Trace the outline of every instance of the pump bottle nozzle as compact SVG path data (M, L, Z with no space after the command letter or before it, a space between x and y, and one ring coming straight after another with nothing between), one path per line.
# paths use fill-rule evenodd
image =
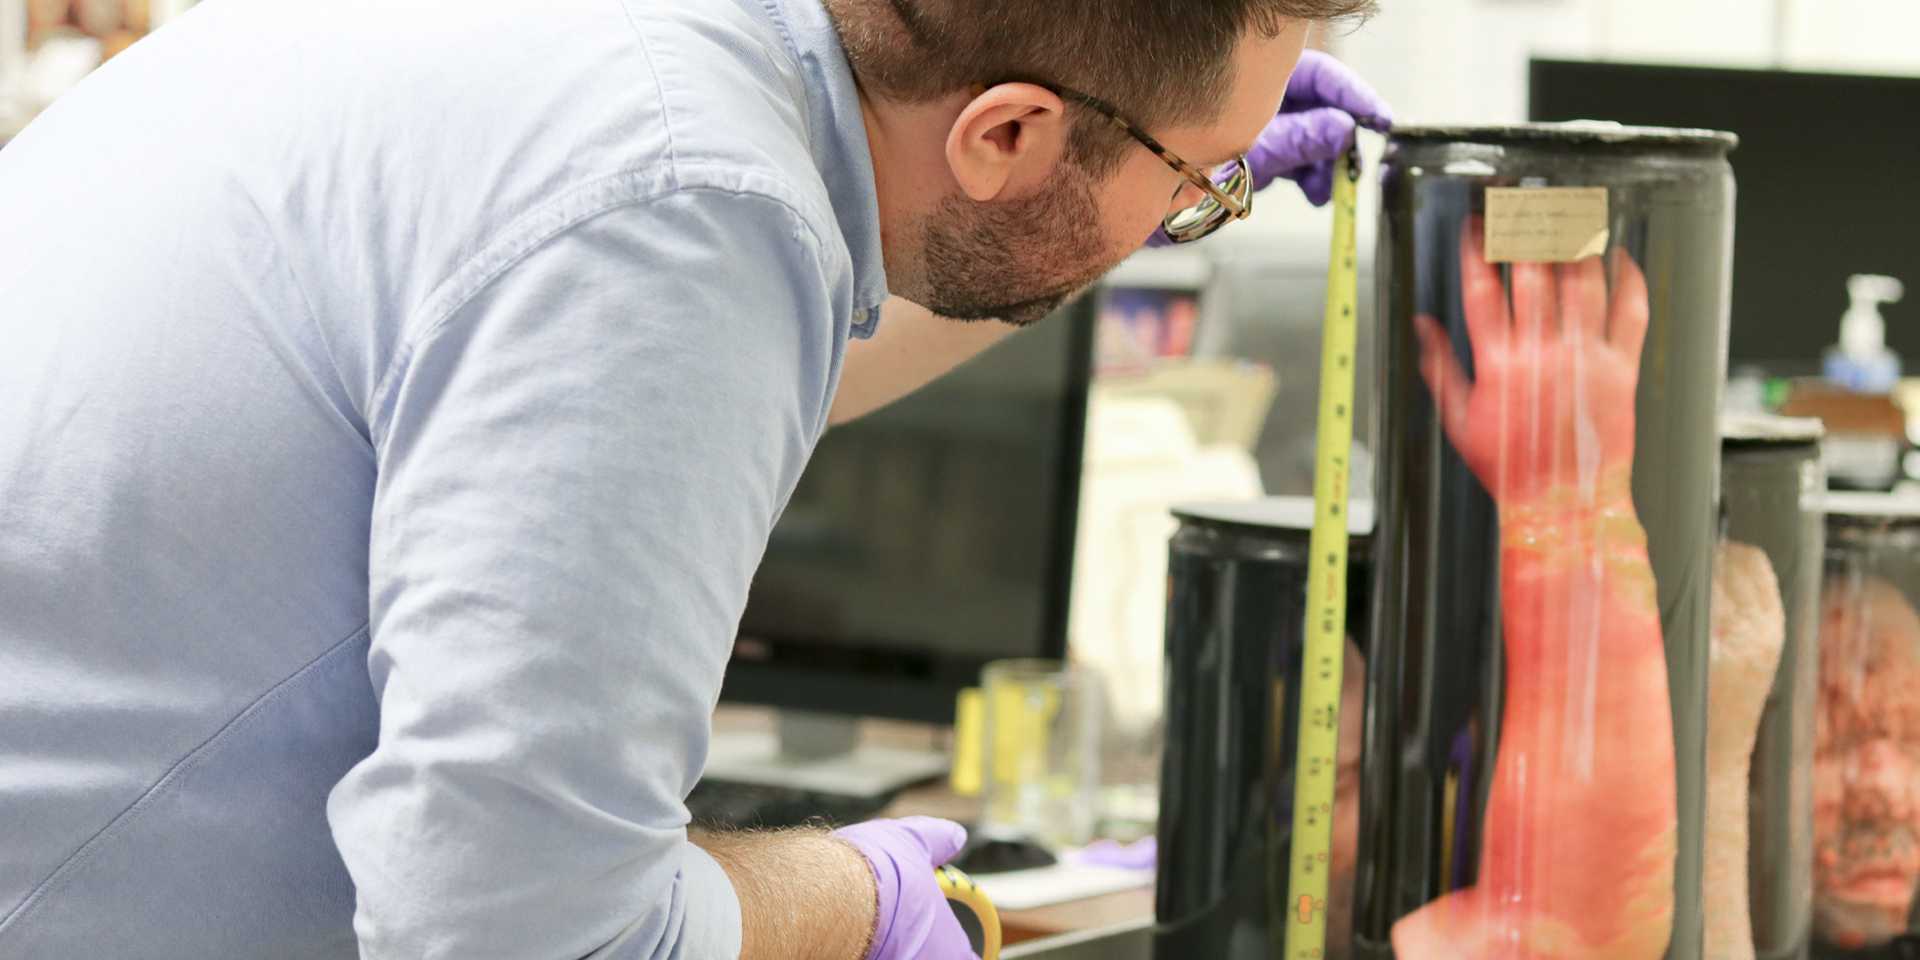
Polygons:
M1876 355L1884 345L1884 320L1880 312L1881 304L1900 302L1904 293L1903 284L1896 278L1881 275L1857 274L1850 277L1847 285L1851 303L1842 321L1840 344L1842 351L1850 356L1861 359Z
M1905 295L1901 280L1888 276L1869 274L1857 274L1849 277L1847 285L1851 304L1842 318L1838 345L1829 352L1826 363L1828 379L1854 390L1864 392L1884 392L1890 390L1900 375L1900 360L1885 344L1885 321L1880 312L1881 304L1898 302Z

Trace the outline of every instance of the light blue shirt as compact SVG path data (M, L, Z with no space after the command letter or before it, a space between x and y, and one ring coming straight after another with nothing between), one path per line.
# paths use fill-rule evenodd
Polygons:
M852 75L816 0L210 0L111 62L0 151L0 958L733 958L739 951L739 901L716 863L686 840L684 798L704 764L711 714L753 569L826 420L848 336L868 333L885 290L872 173Z

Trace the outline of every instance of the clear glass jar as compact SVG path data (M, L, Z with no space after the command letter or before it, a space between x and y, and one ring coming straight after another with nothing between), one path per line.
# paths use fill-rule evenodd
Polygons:
M1081 846L1091 841L1099 814L1100 687L1091 671L1066 662L1047 659L1012 659L989 662L982 670L983 735L982 814L976 831L985 839L1031 840L1056 849Z
M1822 502L1827 480L1820 459L1820 421L1745 415L1722 420L1722 540L1714 566L1707 769L1708 799L1704 859L1705 955L1728 960L1804 960L1808 954L1812 917L1812 785L1815 694L1817 690L1819 604L1824 538Z

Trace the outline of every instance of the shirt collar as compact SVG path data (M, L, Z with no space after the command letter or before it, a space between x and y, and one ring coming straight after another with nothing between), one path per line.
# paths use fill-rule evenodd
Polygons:
M855 289L853 335L862 338L872 336L881 303L888 295L873 167L857 87L838 35L820 0L762 0L769 13L780 26L803 75L811 150L851 257Z

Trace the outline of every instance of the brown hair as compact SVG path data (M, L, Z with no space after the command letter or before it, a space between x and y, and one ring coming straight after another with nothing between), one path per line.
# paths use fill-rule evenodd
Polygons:
M1212 119L1231 82L1230 62L1239 40L1250 28L1274 35L1290 20L1325 21L1365 17L1373 12L1376 0L826 0L825 4L861 83L871 94L902 102L924 102L976 84L1021 80L1065 85L1111 102L1133 122L1150 128L1170 121L1205 122ZM1076 159L1101 175L1117 161L1128 138L1103 119L1083 108L1074 119L1072 151Z

